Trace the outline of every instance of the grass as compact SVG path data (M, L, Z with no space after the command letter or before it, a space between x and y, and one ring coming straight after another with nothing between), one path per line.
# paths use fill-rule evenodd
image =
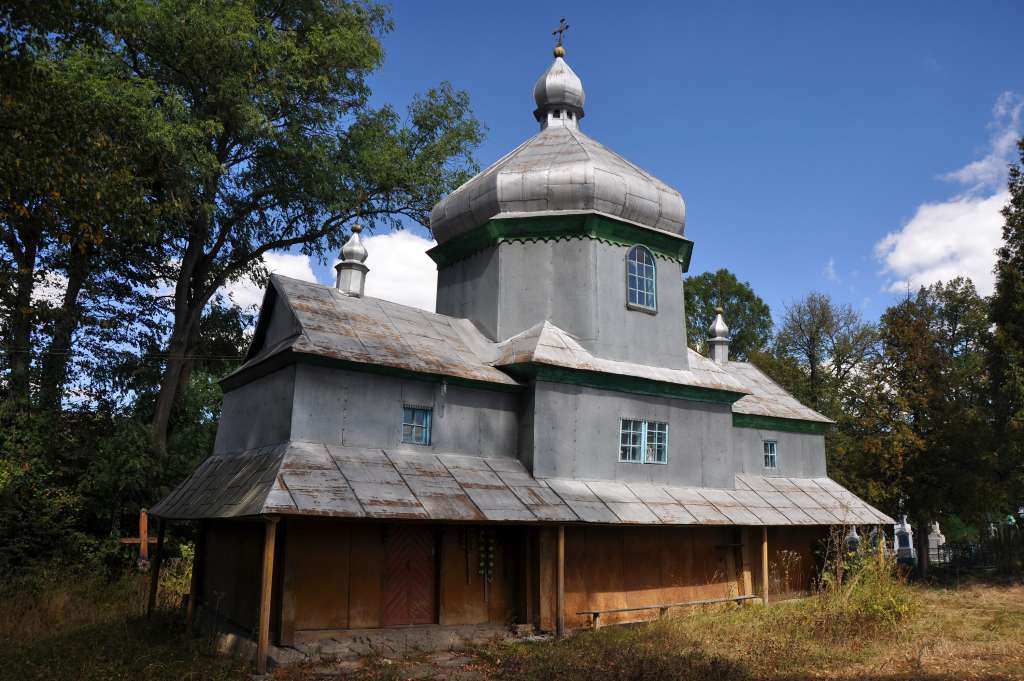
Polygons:
M647 625L610 627L561 640L495 644L471 651L472 661L458 678L587 681L633 680L638 681L682 680L913 679L936 681L967 679L1024 679L1024 584L972 582L955 588L910 586L866 575L814 597L764 608L757 606L708 608ZM237 661L215 654L211 636L187 637L179 604L189 576L172 563L157 614L151 622L143 618L147 578L136 574L112 583L91 576L52 576L0 589L0 680L56 679L158 681L180 680L241 681L249 678L249 669ZM368 660L355 679L397 681L423 671L424 659L405 661ZM312 667L278 671L274 677L286 681L307 681L316 678Z

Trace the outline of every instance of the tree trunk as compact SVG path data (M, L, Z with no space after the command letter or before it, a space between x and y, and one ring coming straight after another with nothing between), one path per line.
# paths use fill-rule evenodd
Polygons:
M72 340L80 318L78 299L89 271L90 249L82 250L73 246L68 267L68 281L65 291L60 312L55 322L49 347L42 359L42 373L40 387L40 407L58 412L68 378Z
M30 241L25 244L22 255L17 261L18 270L15 276L15 292L11 315L9 337L7 345L10 365L10 385L9 398L28 402L30 398L31 336L33 325L32 295L34 290L34 280L38 243L34 241Z
M152 424L152 445L155 453L161 457L166 454L170 417L180 389L187 377L190 361L188 357L190 340L193 336L193 326L198 327L198 320L192 321L194 315L190 314L183 320L176 319L168 345L168 356L155 407Z

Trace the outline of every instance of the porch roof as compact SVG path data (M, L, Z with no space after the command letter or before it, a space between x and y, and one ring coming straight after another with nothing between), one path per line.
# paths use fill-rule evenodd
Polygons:
M646 483L534 478L518 459L354 448L308 442L289 443L209 457L174 491L150 510L150 514L169 519L237 518L264 515L305 516L476 522L633 524L660 525L770 525L893 524L893 520L830 479L778 478L736 475L735 489L680 487Z

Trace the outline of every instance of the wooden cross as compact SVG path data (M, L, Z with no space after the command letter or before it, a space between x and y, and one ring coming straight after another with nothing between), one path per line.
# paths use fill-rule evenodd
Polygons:
M566 22L565 16L560 19L560 24L558 28L552 32L552 36L557 36L556 48L562 45L563 37L564 33L569 29L569 25Z

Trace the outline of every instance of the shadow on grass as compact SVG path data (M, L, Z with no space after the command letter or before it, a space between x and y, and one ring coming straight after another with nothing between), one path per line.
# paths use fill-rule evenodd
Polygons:
M195 638L185 635L180 617L161 612L150 621L142 617L131 617L86 625L37 637L28 644L12 648L0 647L0 681L54 680L109 681L113 680L150 681L165 681L187 679L198 681L240 681L248 679L247 669L239 661L216 654L210 637Z

